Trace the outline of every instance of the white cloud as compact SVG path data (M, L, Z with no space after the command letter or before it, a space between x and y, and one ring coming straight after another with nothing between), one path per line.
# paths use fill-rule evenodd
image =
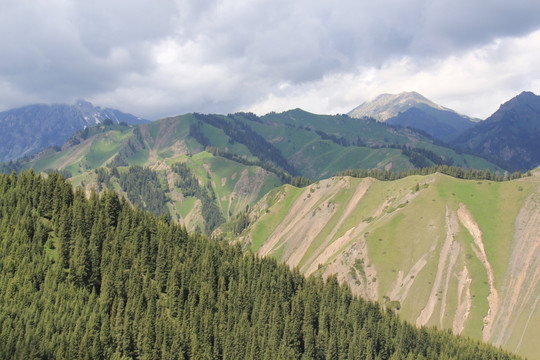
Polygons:
M522 91L529 90L540 94L540 69L537 65L540 61L540 30L523 37L495 39L492 43L456 56L434 60L417 60L407 56L387 62L380 67L359 67L357 71L331 75L319 81L275 90L262 101L250 106L250 110L261 113L273 110L281 111L296 107L319 113L344 113L382 93L398 93L404 91L417 91L437 103L473 117L486 118L496 110L500 104L515 96Z

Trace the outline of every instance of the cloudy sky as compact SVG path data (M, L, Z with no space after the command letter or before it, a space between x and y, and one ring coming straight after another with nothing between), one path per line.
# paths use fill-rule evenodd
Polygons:
M525 89L540 94L540 3L536 0L272 0L80 0L1 0L0 8L0 111L33 103L70 103L79 98L90 100L96 105L112 107L150 119L196 111L227 113L239 111L252 111L259 114L299 107L315 113L343 113L380 94L414 90L442 105L471 116L485 118L495 111L499 105Z

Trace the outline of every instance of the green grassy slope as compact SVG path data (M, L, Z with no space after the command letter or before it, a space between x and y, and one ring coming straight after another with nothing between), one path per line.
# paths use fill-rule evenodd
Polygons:
M351 119L345 116L322 116L295 110L260 118L245 113L230 116L190 114L138 126L101 126L78 133L59 152L49 151L22 166L40 171L59 170L73 175L69 181L88 190L110 187L127 196L132 203L158 212L163 211L192 230L211 231L218 213L227 224L215 231L214 236L232 239L248 225L241 235L245 245L261 255L274 257L309 274L338 274L339 280L348 282L355 292L399 311L406 318L420 325L441 326L528 354L534 353L534 344L527 335L513 329L535 329L537 289L535 274L529 272L536 260L535 229L540 226L540 216L535 206L539 186L537 176L504 183L457 180L444 175L412 176L393 182L343 177L328 178L337 171L350 168L377 168L404 170L412 167L411 161L397 146L403 145L421 147L457 164L495 171L501 170L482 158L455 153L410 130L393 128L370 121ZM320 180L306 188L299 189L283 183L283 170ZM133 194L132 183L137 181L137 174L153 180L153 189ZM185 192L185 181L174 167L183 162L194 180L189 185L197 191ZM151 190L161 191L165 204L154 204ZM216 147L223 156L212 155L208 146ZM521 258L529 259L526 267L519 267ZM518 301L511 296L516 293L525 299ZM532 256L525 250L533 248Z
M540 279L537 269L540 258L538 236L540 229L540 175L504 182L461 180L437 173L429 176L413 176L390 182L342 177L323 180L301 189L288 186L273 190L257 204L250 213L251 224L241 235L242 241L261 256L272 256L299 269L306 274L338 275L340 281L348 282L353 291L365 297L376 300L397 311L405 318L416 324L448 328L455 332L486 340L531 358L540 357L535 335L540 329L539 317Z
M214 202L225 221L254 203L270 190L282 184L278 176L257 166L250 166L208 153L201 144L189 136L190 126L196 123L196 119L191 114L182 117L166 119L141 126L101 126L76 134L60 152L49 151L24 165L23 168L33 168L37 171L59 170L71 175L70 182L75 185L82 185L88 192L92 189L100 190L108 186L126 195L120 182L119 174L127 173L130 167L136 165L145 167L156 173L161 185L158 191L164 192L168 203L166 207L173 220L182 222L191 230L198 228L205 229L205 221L203 217L203 205L200 200L192 196L184 196L181 189L175 184L180 177L172 171L172 165L179 162L186 163L202 188L211 188L215 197ZM202 131L216 139L227 139L223 131L207 125ZM239 154L250 154L243 144L237 143L230 148ZM145 200L143 196L141 203L144 208ZM113 169L117 169L118 174L114 174ZM96 168L101 173L99 177Z
M403 145L430 150L447 161L452 161L454 165L482 169L501 170L488 161L473 155L459 153L446 147L438 145L435 141L410 129L393 127L368 119L354 119L347 116L335 115L318 115L309 113L300 109L296 109L281 113L271 113L262 117L263 124L254 123L252 127L265 136L267 140L280 149L287 158L310 164L319 161L323 163L329 159L323 156L337 158L336 163L328 170L336 172L344 168L381 168L388 167L395 171L406 170L412 167L408 159L402 155L400 150L392 149L375 149L374 147ZM317 131L321 131L331 136L344 139L351 145L361 143L362 147L352 146L348 147L340 146L331 141L323 141ZM356 153L353 157L341 159L338 155ZM328 177L328 175L317 178Z
M165 119L139 126L102 126L81 131L72 138L60 153L50 151L25 164L23 168L34 167L40 169L66 169L74 175L102 166L144 165L183 154L197 154L209 146L216 148L219 152L240 158L247 164L259 164L270 170L277 168L285 171L292 175L301 175L314 179L328 178L340 171L353 168L401 171L415 167L413 160L399 148L405 146L429 151L442 162L459 166L502 171L498 167L483 159L472 155L460 154L451 149L435 144L433 140L409 129L390 127L371 120L353 119L346 116L315 115L298 109L278 114L272 113L259 118L252 114L216 115L190 114ZM419 155L424 166L435 166L435 160Z

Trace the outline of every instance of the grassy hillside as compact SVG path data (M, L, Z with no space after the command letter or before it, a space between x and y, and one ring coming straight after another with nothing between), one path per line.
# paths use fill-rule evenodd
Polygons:
M347 282L355 293L380 302L418 325L434 325L489 341L529 356L538 353L529 333L537 330L538 276L533 270L538 257L536 239L540 225L540 212L535 205L539 200L539 178L535 176L504 183L459 180L442 175L412 176L393 182L330 176L341 170L352 168L407 170L420 161L430 166L439 162L498 171L502 170L484 159L457 153L412 130L391 127L368 120L352 119L346 116L322 116L295 110L280 114L272 114L259 118L252 114L218 115L188 114L139 126L113 125L88 128L74 135L60 151L48 151L18 166L39 171L57 170L69 175L71 184L82 186L88 193L110 187L126 197L131 203L157 215L165 213L188 228L226 239L238 239L261 256L272 256L308 274L336 275L340 281ZM304 189L282 184L297 174L320 180Z
M352 168L375 168L402 171L415 167L411 160L395 147L404 146L429 150L448 163L459 166L483 169L490 168L492 172L501 169L488 161L473 155L461 153L440 145L432 139L410 129L393 127L368 119L356 119L340 115L317 115L297 109L278 114L271 113L262 117L262 123L253 123L251 126L282 152L287 159L300 168L305 175L317 179L328 178L340 170ZM435 164L427 159L426 167Z
M535 334L539 331L540 278L538 268L540 253L538 238L540 231L540 175L504 182L461 180L437 173L429 176L412 176L392 182L344 177L322 180L305 188L286 186L271 191L249 213L251 223L241 235L241 241L262 256L271 256L307 274L336 275L340 281L347 282L355 293L380 302L395 310L404 318L418 325L436 326L450 329L455 333L482 339L532 358L540 356Z
M127 196L132 203L157 214L167 212L173 220L183 223L191 230L211 231L213 227L207 228L208 217L216 217L214 208L220 212L222 217L218 222L225 221L239 212L252 205L271 189L283 184L277 175L257 166L251 166L207 153L201 144L189 136L190 125L196 122L194 116L186 116L181 119L168 119L138 127L117 125L91 128L77 134L58 152L50 150L33 160L24 164L22 168L32 168L38 171L58 170L70 175L71 184L83 186L89 193L93 188L99 191L106 187L112 188ZM172 167L174 163L185 163L197 181L199 187L204 190L198 197L206 193L211 202L206 203L196 196L185 196L177 183L181 176L173 172ZM155 176L159 181L153 185L155 191L143 188L144 184L132 184L136 182L148 182L148 180L136 179L137 175L133 170L134 166L141 166L145 168L144 176ZM239 153L249 153L239 144L233 148ZM216 138L224 135L215 134Z
M256 164L279 175L284 180L287 174L292 176L300 175L313 179L329 178L340 171L353 168L404 171L412 168L444 164L502 172L503 170L486 160L472 155L460 154L413 130L392 127L365 119L354 119L340 115L330 116L312 114L298 109L278 114L272 113L260 118L252 114L216 115L188 114L139 126L102 126L86 129L73 136L60 152L48 151L23 164L23 168L52 169L64 169L75 175L102 166L148 165L184 154L197 154L209 146L222 155L239 160L248 165ZM414 152L418 147L422 152Z

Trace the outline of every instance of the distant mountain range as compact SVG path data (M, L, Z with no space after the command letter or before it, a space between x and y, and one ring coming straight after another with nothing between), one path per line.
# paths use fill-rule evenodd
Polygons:
M479 119L473 119L437 104L433 102L416 92L404 92L396 95L386 94L380 95L373 100L366 102L349 112L348 115L354 118L370 117L382 122L386 122L390 124L405 127L410 127L424 131L434 137L439 139L448 140L453 136L473 126Z
M111 163L117 166L152 164L157 159L166 159L179 152L194 154L204 151L208 147L216 149L220 155L251 163L259 163L274 171L303 176L313 179L324 179L346 169L371 169L390 170L396 172L438 165L452 165L494 171L505 171L483 158L468 154L461 154L414 130L388 126L370 119L356 119L339 115L317 115L298 109L279 113L271 113L261 117L248 113L240 113L225 115L193 113L155 121L138 127L94 127L74 135L63 147L62 152L48 152L29 162L22 161L25 167L33 167L37 170L58 169L68 169L73 175ZM83 163L80 158L74 158L68 162L59 160L77 152L79 148L90 155ZM150 154L154 152L162 157L151 157L147 149L154 149ZM118 130L124 135L115 135Z
M98 106L94 106L89 102L82 100L77 100L74 105L60 104L49 105L41 104L31 105L6 111L0 113L0 161L9 161L37 152L49 146L60 146L72 135L77 131L86 127L95 125L109 119L114 123L124 122L130 124L140 124L148 121L110 108L103 109Z
M361 146L371 148L368 152L376 152L375 147L412 146L432 150L435 145L449 146L456 150L481 156L510 171L533 169L540 164L540 147L536 145L540 130L540 97L530 92L524 92L501 106L497 112L484 121L473 119L437 104L415 92L404 92L396 95L383 94L349 112L348 116L338 117L311 114L299 109L291 110L280 114L270 113L250 123L250 127L259 122L279 124L277 130L274 125L258 131L273 147L277 146L292 167L296 168L300 174L313 178L327 177L338 171L351 167L382 168L401 170L409 168L410 158L404 161L390 155L385 158L371 156L353 156ZM103 122L108 119L114 123L141 124L149 121L113 109L100 107L83 100L79 100L72 105L61 104L51 105L30 105L0 113L0 161L15 160L53 146L60 146L77 131ZM433 151L450 164L474 167L479 162L467 163L455 151L439 150ZM320 152L325 148L316 146L310 150L305 143L317 139L325 141L329 151ZM388 131L382 123L419 130L420 133L393 130ZM412 166L427 165L431 162L421 161L417 163L412 162ZM337 145L339 149L339 156L332 152ZM430 136L443 142L432 141Z

